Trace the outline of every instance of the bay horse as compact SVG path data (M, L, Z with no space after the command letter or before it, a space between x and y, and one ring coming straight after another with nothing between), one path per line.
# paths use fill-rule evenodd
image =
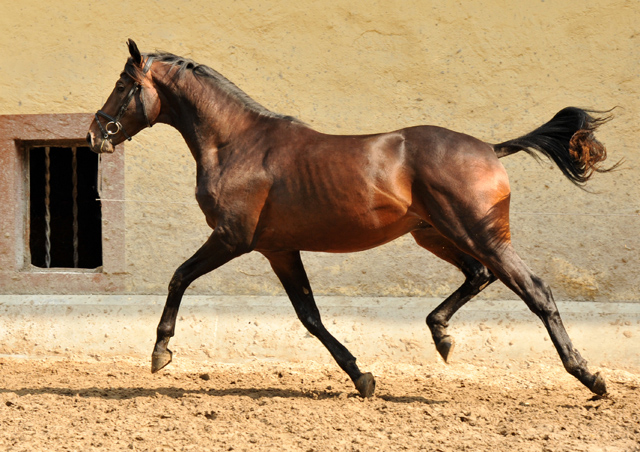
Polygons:
M359 369L354 356L324 328L299 251L343 253L372 249L410 232L418 245L458 268L465 275L465 282L428 315L426 320L439 355L447 362L455 341L447 332L448 322L457 310L498 278L517 295L544 324L566 370L598 396L607 392L603 375L591 373L566 332L549 286L528 268L511 245L509 217L510 189L507 173L498 159L521 151L550 158L570 181L581 186L596 172L605 172L606 149L594 136L594 132L608 117L574 107L564 108L548 122L522 137L492 145L470 136L435 126L417 126L386 133L357 136L339 136L320 133L293 117L273 113L255 101L219 73L192 60L167 53L142 54L132 40L127 41L130 55L113 91L91 124L87 139L94 153L111 153L118 144L156 123L170 124L181 133L197 164L196 199L213 232L200 249L176 270L170 282L152 356L152 372L157 372L173 360L169 347L183 293L195 279L252 250L264 254L282 284L301 322L329 351L363 397L371 397L375 388L374 376Z

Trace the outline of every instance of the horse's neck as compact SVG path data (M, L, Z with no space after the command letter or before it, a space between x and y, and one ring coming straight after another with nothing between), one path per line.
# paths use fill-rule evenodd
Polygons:
M197 162L208 157L207 153L215 152L220 147L234 141L248 129L255 120L255 113L243 108L242 104L211 84L185 78L170 86L163 86L158 88L163 92L163 101L167 103L165 110L168 118L167 123L177 129L185 140Z

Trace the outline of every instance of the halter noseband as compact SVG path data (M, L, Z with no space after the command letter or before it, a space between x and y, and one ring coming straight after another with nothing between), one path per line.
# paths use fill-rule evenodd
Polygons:
M131 101L137 93L142 91L142 86L137 80L132 88L131 88L118 112L115 117L107 114L99 109L95 115L95 119L102 133L103 139L109 139L121 131L127 140L131 141L133 139L125 131L120 121ZM153 127L148 117L148 116L142 95L139 96L144 116L148 127ZM145 76L149 71L153 60L152 56L148 58L142 72ZM100 121L101 116L109 121L104 127Z

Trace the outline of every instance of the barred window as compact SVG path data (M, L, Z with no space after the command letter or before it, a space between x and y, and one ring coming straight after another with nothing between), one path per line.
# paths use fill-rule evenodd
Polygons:
M105 202L104 200L122 200L124 196L124 147L119 145L114 153L99 156L91 152L87 145L85 137L93 115L89 113L65 114L0 115L0 293L54 293L63 294L98 293L117 293L125 290L126 277L125 248L125 208L123 202Z
M29 148L29 246L31 265L43 268L84 268L91 269L100 267L102 263L101 209L98 191L98 156L86 147L62 147L39 146Z

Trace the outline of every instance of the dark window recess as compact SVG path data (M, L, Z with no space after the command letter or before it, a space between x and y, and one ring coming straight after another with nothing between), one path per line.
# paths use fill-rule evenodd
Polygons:
M30 214L29 245L32 265L44 268L79 268L92 269L102 266L101 204L98 198L97 184L98 168L98 156L86 147L52 147L33 147L29 149Z

